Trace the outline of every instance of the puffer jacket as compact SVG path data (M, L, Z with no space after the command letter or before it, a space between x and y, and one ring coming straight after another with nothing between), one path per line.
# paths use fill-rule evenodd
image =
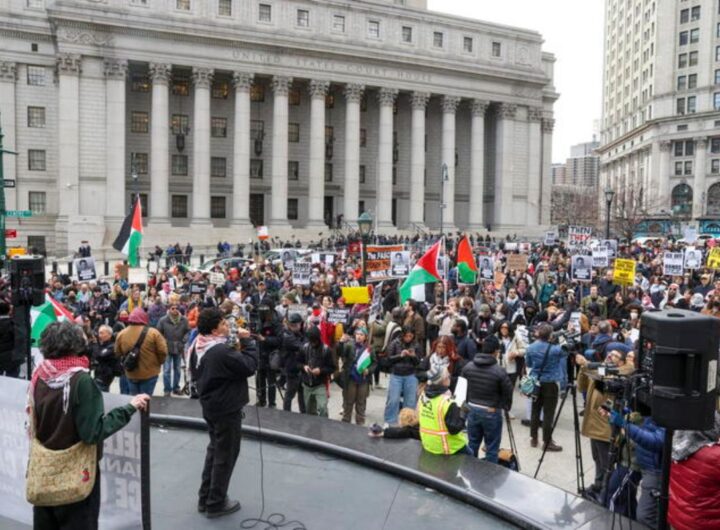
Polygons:
M467 363L462 370L461 374L468 382L467 401L473 404L508 410L511 409L513 388L510 380L504 369L498 365L496 358L489 354L478 353L471 362Z
M681 530L715 529L720 528L720 504L718 500L720 496L720 445L716 444L704 447L685 460L672 463L670 481L670 497L668 519L673 528Z
M657 425L650 417L644 419L642 425L635 425L629 422L626 428L627 436L635 443L635 451L637 462L641 469L660 473L662 468L662 452L665 433L665 429Z

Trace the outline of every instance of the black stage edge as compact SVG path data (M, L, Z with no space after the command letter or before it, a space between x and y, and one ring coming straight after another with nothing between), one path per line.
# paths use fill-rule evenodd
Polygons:
M447 457L427 454L417 441L375 439L368 437L366 428L327 419L272 409L247 406L242 428L244 434L277 443L286 444L334 456L414 482L487 512L521 528L532 529L565 529L604 530L617 525L633 525L642 529L641 524L616 515L593 503L563 490L502 467L463 455ZM150 421L153 425L206 430L198 400L153 397Z
M148 411L141 412L140 422L141 464L141 478L142 484L141 488L142 506L142 518L143 530L151 530L152 524L151 504L150 463L150 419Z

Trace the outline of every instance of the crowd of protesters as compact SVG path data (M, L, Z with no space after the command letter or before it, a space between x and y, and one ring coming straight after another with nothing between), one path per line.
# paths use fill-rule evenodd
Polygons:
M563 450L553 439L551 425L561 395L575 371L587 404L581 433L590 438L596 473L592 489L599 499L608 497L607 457L612 425L620 427L631 442L637 457L618 464L634 489L642 481L639 505L634 501L623 511L651 525L655 520L663 430L648 417L627 418L615 413L608 418L597 409L607 396L593 384L588 362L607 362L632 372L642 312L679 307L720 318L720 278L701 264L673 277L663 275L663 253L684 247L672 241L617 246L614 257L634 260L636 273L631 285L619 286L614 280L612 257L607 267L594 268L588 281L577 280L571 266L574 251L561 242L550 244L517 242L517 238L468 237L476 258L492 258L493 276L473 284L460 284L455 260L458 237L445 237L447 264L445 281L427 284L423 299L400 301L397 278L371 284L370 303L347 304L342 288L363 285L362 255L351 251L353 239L340 235L318 242L311 247L336 252L332 261L313 262L309 284L295 285L292 264L261 259L270 242L233 247L219 242L218 256L253 257L243 265L201 272L189 266L192 246L171 245L165 250L166 266L149 275L147 285L129 285L119 268L112 277L84 283L55 273L48 282L48 295L67 309L86 334L96 383L106 392L117 377L123 394L153 394L160 376L165 396L194 395L190 357L207 346L197 332L198 314L204 308L219 308L228 320L231 348L247 348L248 339L237 340L237 329L247 330L259 359L256 381L256 405L291 410L295 400L300 413L327 416L331 384L342 386L342 421L365 424L368 394L381 388L381 373L388 374L383 426L374 430L375 435L421 437L424 446L445 454L463 452L479 456L484 446L486 460L497 462L505 412L511 409L514 388L523 374L533 371L541 384L536 399L526 399L526 414L519 421L530 428L531 446L550 451ZM376 237L376 244L404 244L417 260L435 240L432 236ZM581 346L573 353L553 342L554 331L578 332ZM448 398L461 376L468 381L467 404L459 408ZM508 269L510 256L522 252L528 257L525 269ZM423 413L440 419L437 429L422 428ZM685 506L682 517L670 510L678 529L692 509ZM692 473L714 473L715 485L720 484L718 472L695 466ZM158 246L153 254L158 261L164 251ZM691 467L687 457L675 466ZM0 324L7 309L0 302ZM126 361L135 350L135 364ZM281 246L300 247L296 241Z

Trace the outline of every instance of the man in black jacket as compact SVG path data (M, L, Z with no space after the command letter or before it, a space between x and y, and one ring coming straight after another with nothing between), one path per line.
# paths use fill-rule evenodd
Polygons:
M255 373L258 363L256 344L246 329L238 330L241 348L239 352L226 344L229 332L229 326L221 311L215 307L201 310L197 325L199 334L193 346L191 363L194 378L197 382L204 419L207 423L210 440L207 450L199 493L198 512L206 512L208 519L232 513L240 509L240 502L227 499L227 491L234 467L240 451L242 410L249 400L247 379Z
M0 375L17 378L19 375L20 367L23 361L23 355L19 348L17 353L15 349L15 340L14 323L10 313L11 306L6 302L0 300Z
M476 344L468 335L468 325L466 320L462 318L456 318L453 323L451 329L455 342L457 354L465 360L469 361L473 359L477 353L477 348Z
M303 363L301 357L301 351L306 341L303 329L303 317L297 313L291 313L288 317L286 326L282 333L281 353L283 360L283 372L286 381L285 392L283 399L283 411L291 411L293 397L298 394L298 405L300 413L305 413L305 404L302 385L301 387L300 374L303 369Z
M498 365L497 358L500 352L500 342L493 336L487 336L483 342L482 353L477 354L472 361L465 365L462 371L462 375L468 382L468 388L466 402L469 409L467 418L468 446L476 457L484 438L487 450L485 460L494 463L498 463L498 453L502 436L502 428L503 422L502 411L511 409L513 386L505 370Z
M271 354L279 350L282 343L282 328L275 316L275 310L268 306L262 304L258 309L259 326L258 333L253 335L259 345L259 363L256 380L256 388L257 402L255 406L276 408L276 371L271 368L270 363Z
M328 417L327 406L328 402L327 387L328 378L335 372L335 365L329 348L322 343L320 329L315 326L310 326L307 332L308 341L301 350L302 368L301 376L306 410L311 415L315 411L318 416Z

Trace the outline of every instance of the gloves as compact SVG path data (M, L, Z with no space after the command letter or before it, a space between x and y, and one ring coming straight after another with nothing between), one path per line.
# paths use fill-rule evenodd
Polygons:
M624 428L626 424L626 420L624 416L620 412L616 411L612 411L608 419L609 423L614 426L621 428Z

